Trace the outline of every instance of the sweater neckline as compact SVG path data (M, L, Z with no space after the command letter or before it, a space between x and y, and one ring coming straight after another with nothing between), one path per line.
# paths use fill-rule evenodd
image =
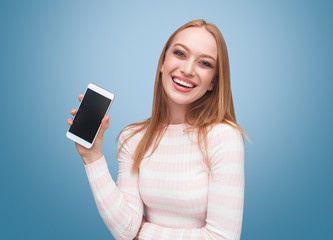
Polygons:
M167 130L184 130L189 127L189 125L185 123L181 123L179 124L169 124Z

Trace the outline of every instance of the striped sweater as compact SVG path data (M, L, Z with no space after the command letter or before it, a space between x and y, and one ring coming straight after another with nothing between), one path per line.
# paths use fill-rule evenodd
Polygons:
M138 174L131 174L131 168L135 149L142 136L140 133L131 138L123 147L118 155L119 168L117 182L115 183L110 174L104 157L92 163L85 166L90 185L100 214L106 225L116 239L133 239L138 232L144 211L147 222L142 227L138 239L240 239L242 223L244 195L244 145L242 136L238 130L226 124L219 124L213 127L208 133L208 153L211 169L210 173L201 153L196 140L197 135L183 130L187 129L185 124L169 125L169 126L157 148L153 154L142 160ZM123 142L130 130L126 130L119 136L119 146Z

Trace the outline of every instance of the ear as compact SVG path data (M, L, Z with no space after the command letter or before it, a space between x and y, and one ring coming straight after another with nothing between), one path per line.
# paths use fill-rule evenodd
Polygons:
M160 68L160 73L163 73L164 65L164 63L163 63Z

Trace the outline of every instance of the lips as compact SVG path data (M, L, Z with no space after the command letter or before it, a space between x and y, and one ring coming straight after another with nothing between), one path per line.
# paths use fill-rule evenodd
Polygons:
M190 80L186 78L179 76L172 76L172 82L175 88L180 91L184 92L188 92L192 90L196 87L196 84Z

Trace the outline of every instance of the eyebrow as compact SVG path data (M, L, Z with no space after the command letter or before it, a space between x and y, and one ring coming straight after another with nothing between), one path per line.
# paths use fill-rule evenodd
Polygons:
M209 58L213 60L215 63L216 61L217 60L213 57L209 55L205 54L202 54L199 56ZM188 47L187 48L184 44L178 43L177 43L172 46L180 46L187 50L188 51L190 51Z

